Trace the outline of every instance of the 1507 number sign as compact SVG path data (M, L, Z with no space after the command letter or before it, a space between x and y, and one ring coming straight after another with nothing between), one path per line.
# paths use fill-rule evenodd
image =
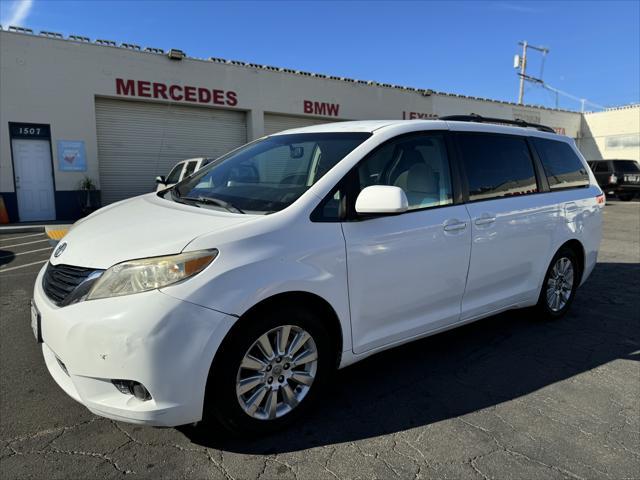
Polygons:
M10 123L10 130L11 138L38 138L45 139L50 138L50 129L49 125L43 124L15 123Z

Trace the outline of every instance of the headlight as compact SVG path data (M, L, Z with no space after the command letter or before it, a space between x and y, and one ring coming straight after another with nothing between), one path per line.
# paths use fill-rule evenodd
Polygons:
M197 274L209 265L218 256L218 249L184 253L176 255L127 261L110 267L96 282L87 297L88 300L119 296L133 294L160 288L179 282Z

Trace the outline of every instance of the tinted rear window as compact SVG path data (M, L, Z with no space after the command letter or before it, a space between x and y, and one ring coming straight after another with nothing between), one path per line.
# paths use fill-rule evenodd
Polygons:
M567 143L558 141L539 138L531 138L533 142L542 162L549 184L551 190L564 188L581 187L589 185L589 177L586 168L574 151Z
M501 135L469 134L460 134L458 138L469 189L469 201L475 201L498 197L520 195L538 192L533 164L526 141L520 137Z
M637 162L630 160L617 160L613 162L615 171L627 173L635 173L640 172L640 168Z
M597 173L608 172L609 170L609 166L607 162L596 162L593 171Z

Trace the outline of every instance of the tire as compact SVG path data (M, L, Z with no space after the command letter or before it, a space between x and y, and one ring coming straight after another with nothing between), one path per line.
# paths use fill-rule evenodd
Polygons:
M213 418L232 434L242 437L259 436L279 430L296 421L314 404L335 367L336 352L327 331L320 319L309 311L297 306L284 306L274 309L258 311L241 320L225 340L215 359L210 372L206 390L204 415L205 425ZM297 337L306 333L311 337L302 343L293 356L282 355L282 350L291 352ZM278 351L276 346L278 336L283 337L288 328L289 333L287 347ZM269 361L261 342L266 337L273 354L271 361ZM300 358L301 354L306 354L306 363L294 366L293 360ZM244 410L249 405L258 406L252 413ZM239 393L253 383L257 384L244 393ZM262 361L263 365L259 371L255 359ZM277 403L275 410L270 408L275 397ZM311 376L312 384L305 385L297 380L308 382ZM241 368L242 361L252 368ZM315 354L316 360L309 361Z
M630 201L634 198L634 195L632 194L620 194L619 196L618 194L618 199L625 202Z
M581 269L575 253L571 248L566 247L562 247L553 258L547 270L541 290L537 305L534 308L537 314L543 318L551 320L563 317L569 309L574 299L581 276ZM560 291L554 288L560 280L563 284L559 285ZM571 285L569 290L566 283L570 280ZM553 293L550 292L553 287Z

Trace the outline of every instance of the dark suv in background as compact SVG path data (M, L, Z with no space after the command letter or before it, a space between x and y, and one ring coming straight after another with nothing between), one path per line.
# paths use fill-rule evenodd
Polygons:
M634 160L613 159L615 160L597 160L589 161L588 163L594 174L600 187L608 195L616 195L620 200L629 201L640 194L640 164Z

